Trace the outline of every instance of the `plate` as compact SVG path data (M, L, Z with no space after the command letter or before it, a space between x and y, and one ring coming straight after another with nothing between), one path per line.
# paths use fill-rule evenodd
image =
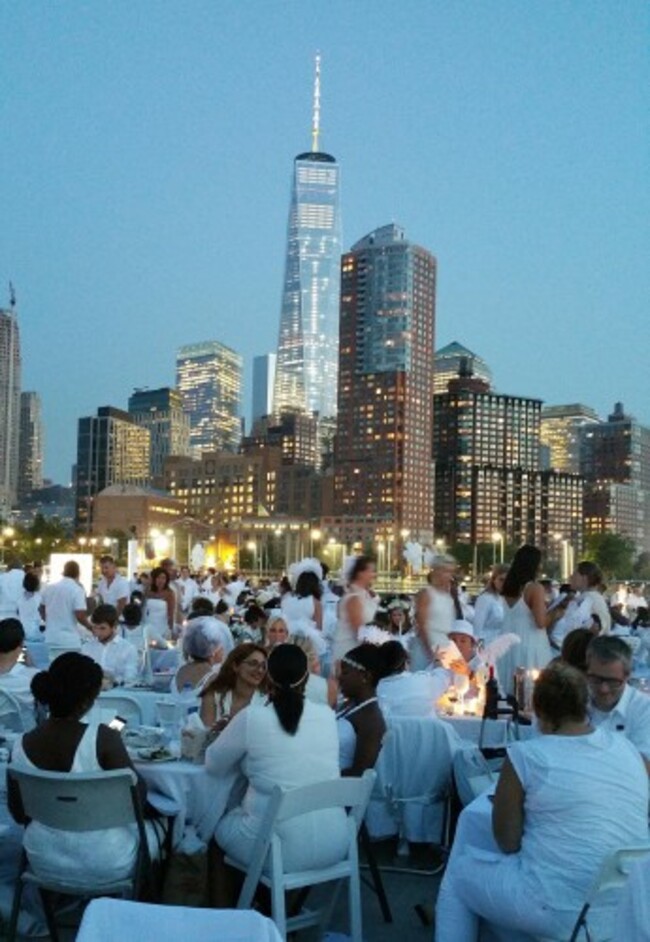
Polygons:
M139 759L147 762L158 763L176 761L178 757L172 754L169 750L162 748L156 748L152 749L142 749L137 751L137 755Z

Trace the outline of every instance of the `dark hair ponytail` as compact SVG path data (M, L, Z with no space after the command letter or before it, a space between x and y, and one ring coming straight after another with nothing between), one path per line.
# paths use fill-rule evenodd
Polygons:
M51 664L48 670L36 674L31 681L31 690L34 697L38 702L49 707L50 716L58 718L66 718L74 715L84 707L89 707L97 697L101 689L103 674L101 667L89 657L76 652L66 652L57 657Z
M293 736L298 728L304 707L304 689L308 676L308 662L304 651L296 645L288 644L280 644L273 648L268 659L268 677L271 687L271 700L280 724L286 733Z

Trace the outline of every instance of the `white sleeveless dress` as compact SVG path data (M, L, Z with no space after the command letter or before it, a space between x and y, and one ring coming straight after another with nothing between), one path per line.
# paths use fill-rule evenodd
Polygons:
M452 656L456 657L458 653L456 646L448 637L449 633L452 629L456 615L453 600L450 594L430 586L426 588L429 598L429 604L425 629L430 647L434 649L444 649L451 648ZM411 670L415 672L428 669L431 665L430 659L424 650L421 642L416 635L411 648Z
M334 662L341 659L345 654L360 643L357 634L357 630L349 623L347 615L347 604L352 597L358 598L362 605L362 625L372 623L379 603L378 599L370 594L367 590L351 587L343 597L340 603L337 626L333 642L332 658Z
M168 620L168 610L166 601L163 599L148 597L146 601L145 616L145 621L149 640L166 641L171 637Z
M514 693L514 675L517 668L542 670L554 656L546 630L537 627L532 611L526 603L523 594L512 606L505 602L501 634L512 633L520 637L520 643L511 647L500 659L498 665L498 673L501 684L506 693Z
M36 821L26 826L23 843L33 870L42 878L64 883L66 875L74 876L74 883L78 884L83 873L88 888L95 888L111 880L125 878L131 874L135 861L137 846L137 833L129 827L113 828L87 832L69 832L52 829ZM102 771L97 759L97 744L98 724L89 724L78 745L69 774ZM17 769L32 770L37 768L25 754L21 739L14 744L11 765Z

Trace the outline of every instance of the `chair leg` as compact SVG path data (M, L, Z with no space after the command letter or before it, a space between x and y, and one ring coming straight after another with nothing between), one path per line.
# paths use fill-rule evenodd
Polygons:
M352 942L363 942L360 887L359 871L356 869L348 878L349 913L350 925L350 935Z
M42 889L39 889L39 893L42 903L48 929L50 936L51 942L60 942L53 909L51 901L48 892Z
M391 910L385 890L380 870L377 864L372 845L365 823L362 823L359 834L361 844L364 851L370 872L374 891L378 898L384 922L388 923L392 923L393 919Z
M271 886L272 910L272 918L276 925L283 942L286 942L287 932L286 913L285 894L285 890L281 880L273 879Z

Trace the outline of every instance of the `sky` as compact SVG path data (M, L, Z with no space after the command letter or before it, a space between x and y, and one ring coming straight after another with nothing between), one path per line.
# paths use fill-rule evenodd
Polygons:
M650 244L649 128L650 6L641 0L576 2L539 0L284 0L49 2L0 3L0 123L0 306L8 304L8 282L15 284L23 355L23 386L42 395L46 434L46 475L67 484L76 454L76 420L105 404L125 408L133 387L174 385L175 350L183 344L215 338L245 355L244 414L250 413L252 356L276 350L292 164L295 155L309 148L314 54L322 53L322 147L340 161L344 248L384 223L395 222L438 258L436 347L457 339L489 362L501 392L542 398L549 404L583 402L606 416L617 399L642 422L650 424L648 300Z

